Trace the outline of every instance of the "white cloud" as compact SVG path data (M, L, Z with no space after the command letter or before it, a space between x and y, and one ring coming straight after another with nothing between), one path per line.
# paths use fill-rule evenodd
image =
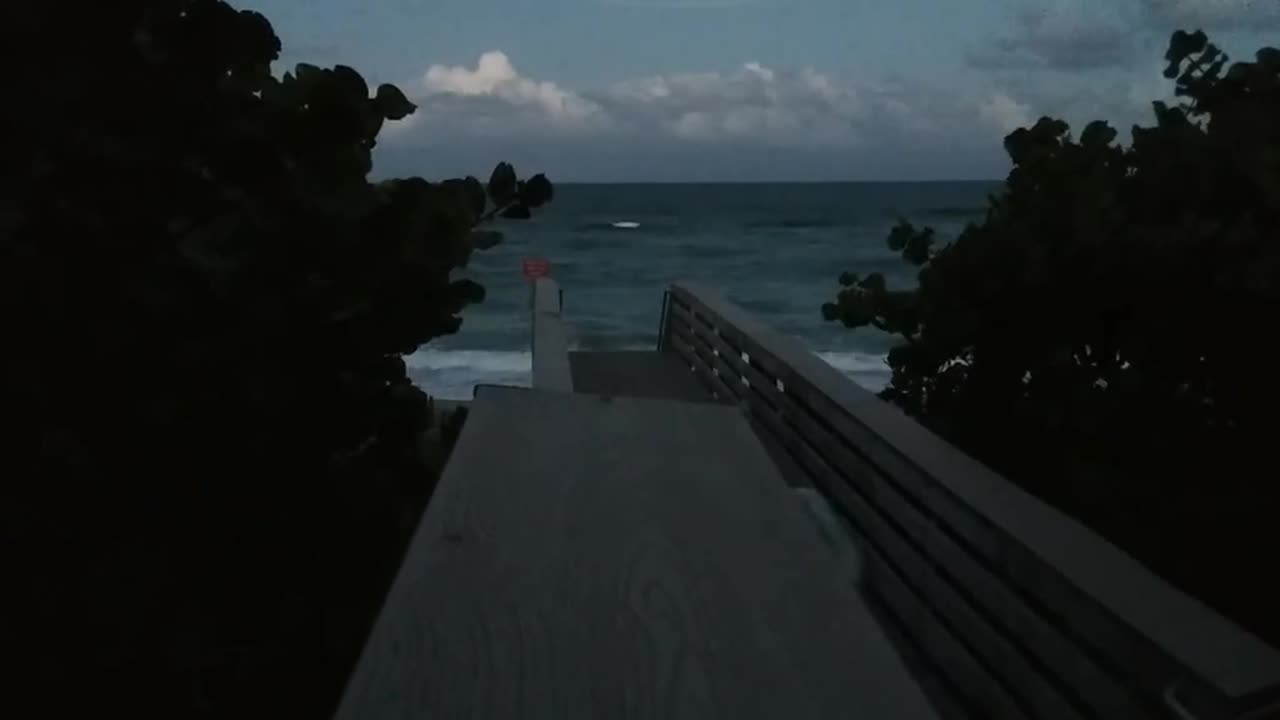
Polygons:
M955 143L995 143L1013 127L1025 124L1030 109L1006 93L966 93L962 89L841 79L807 67L796 70L770 67L751 60L728 72L691 72L649 76L622 81L595 92L569 90L553 82L523 77L506 53L496 50L484 53L473 67L433 65L407 91L421 108L409 121L389 124L384 137L391 143L438 145L470 138L592 138L643 145L658 143L802 150L911 147L951 148Z
M608 127L611 121L604 108L579 94L565 89L553 82L522 76L505 52L494 50L482 54L474 67L431 65L419 78L400 86L418 106L418 111L401 121L387 123L380 138L391 143L416 143L425 139L439 141L461 136L491 138L558 135L599 131Z
M598 105L560 87L552 82L531 80L520 75L505 53L491 50L481 56L474 70L466 67L434 65L427 70L421 81L421 87L427 96L443 94L448 95L496 97L515 105L533 105L542 110L550 120L572 126L601 118L602 110Z
M858 142L857 122L862 114L852 88L839 89L834 81L810 68L795 72L774 69L757 62L746 62L733 72L682 73L641 78L617 83L599 94L598 100L632 132L653 136L665 133L684 140L729 143L747 140L773 146L843 146Z
M1030 126L1033 122L1030 113L1030 105L1016 101L1006 93L1000 92L992 92L979 106L979 113L987 122L1007 133L1019 128Z

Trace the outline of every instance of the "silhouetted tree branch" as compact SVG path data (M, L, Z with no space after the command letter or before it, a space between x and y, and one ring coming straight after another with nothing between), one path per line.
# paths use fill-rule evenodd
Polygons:
M1269 609L1279 598L1264 599L1246 572L1232 577L1220 560L1200 560L1209 546L1219 559L1237 552L1259 557L1280 549L1272 525L1280 505L1269 455L1271 419L1280 400L1280 384L1266 329L1280 310L1280 247L1273 238L1280 221L1280 50L1263 47L1251 62L1232 62L1200 32L1174 32L1165 58L1180 104L1153 103L1155 126L1133 128L1130 146L1116 145L1117 132L1103 121L1089 123L1075 139L1066 123L1047 117L1004 138L1013 167L1002 190L991 198L983 221L968 226L954 241L935 249L933 231L903 221L888 237L889 246L919 270L916 289L890 290L881 275L843 275L837 299L823 307L823 316L851 327L871 326L909 339L888 354L893 379L882 395L1033 491L1081 516L1171 577L1279 641Z
M276 78L270 68L282 48L266 17L213 0L126 0L106 3L58 3L6 8L3 22L41 53L9 69L12 126L0 175L0 276L5 328L5 406L12 420L4 445L3 498L7 538L18 551L12 593L23 625L9 640L34 677L25 689L40 698L42 717L319 717L329 712L438 470L423 452L422 437L433 418L429 399L409 382L401 356L460 327L462 309L485 298L481 285L456 275L474 250L493 246L501 235L477 227L497 218L523 218L552 198L552 184L541 174L520 182L512 166L500 163L489 179L367 181L377 136L385 121L406 118L416 107L392 84L371 89L353 68L300 65Z

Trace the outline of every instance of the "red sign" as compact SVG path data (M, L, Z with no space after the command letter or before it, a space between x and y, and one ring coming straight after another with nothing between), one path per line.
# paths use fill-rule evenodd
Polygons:
M548 276L550 273L550 264L548 260L541 258L524 258L522 262L522 272L524 277L528 279L535 279Z

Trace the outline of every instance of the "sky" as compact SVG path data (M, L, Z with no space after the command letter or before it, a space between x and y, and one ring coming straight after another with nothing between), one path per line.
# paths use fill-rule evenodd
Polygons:
M1280 0L230 0L234 6L261 11L271 21L284 46L277 73L301 63L353 66L372 83L395 83L420 107L413 116L383 128L375 155L375 175L441 177L486 173L499 160L512 162L523 175L541 171L559 182L914 180L998 179L1008 171L1003 135L1046 114L1078 126L1095 119L1108 120L1127 138L1133 123L1150 124L1152 100L1172 100L1172 84L1161 76L1162 56L1173 29L1202 29L1235 60L1248 60L1263 45L1280 45Z

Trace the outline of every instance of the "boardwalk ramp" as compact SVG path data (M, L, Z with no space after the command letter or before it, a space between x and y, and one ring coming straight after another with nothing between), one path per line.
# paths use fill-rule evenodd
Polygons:
M853 571L824 542L802 501L783 481L738 408L712 403L491 387L478 388L467 424L410 548L344 697L338 718L634 718L638 719L931 718L935 713L859 595Z

